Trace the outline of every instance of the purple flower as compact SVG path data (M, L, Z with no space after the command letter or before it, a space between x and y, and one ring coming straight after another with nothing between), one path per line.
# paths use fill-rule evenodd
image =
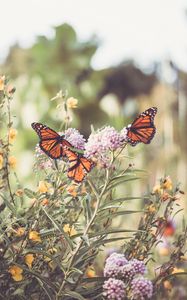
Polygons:
M127 134L127 127L125 127L121 130L120 135L122 143L123 142L127 142L128 141Z
M85 138L81 135L77 129L73 128L68 128L65 132L65 139L70 143L76 148L82 150L86 149L85 148Z
M104 282L103 289L103 296L107 298L105 299L112 300L121 300L125 299L125 294L126 296L125 289L125 285L123 281L117 279L111 278L108 279L108 280Z
M36 162L37 167L38 167L43 170L44 169L48 169L53 167L53 164L51 159L40 149L39 144L38 143L35 148L35 155L37 159L37 164Z
M98 132L91 133L85 146L85 155L89 158L96 158L100 164L104 167L108 167L109 165L110 159L109 152L112 151L116 150L121 147L124 142L122 136L121 138L121 134L116 131L113 127L108 126L104 128L97 131Z
M122 278L123 276L123 279L128 281L133 279L134 275L135 275L135 271L133 265L132 266L131 261L129 261L129 262L124 265L125 266L120 267L120 274Z
M148 298L149 300L152 296L153 292L153 286L151 281L143 277L136 277L138 278L134 278L131 283L132 299L134 299L143 300Z
M128 262L126 258L125 258L123 254L116 253L112 253L106 260L104 270L104 276L107 277L116 277L121 275L121 267L124 266Z
M130 262L135 272L135 274L139 274L144 275L146 271L146 267L143 261L138 260L136 259L132 259Z

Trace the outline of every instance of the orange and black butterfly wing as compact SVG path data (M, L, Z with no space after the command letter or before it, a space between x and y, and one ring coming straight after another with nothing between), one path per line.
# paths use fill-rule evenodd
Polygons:
M75 153L75 152L71 150L67 150L66 153L67 157L69 161L68 176L69 178L74 180L75 182L80 183L83 181L88 172L90 172L94 165L94 163L90 160L84 157L83 155Z
M136 146L136 144L141 142L147 144L149 144L153 138L155 134L156 130L154 123L154 118L157 112L157 108L156 107L152 107L147 110L139 115L130 126L127 127L127 140L132 146Z
M31 125L38 135L40 139L39 145L42 151L46 154L51 158L54 159L58 159L66 155L66 149L67 147L71 147L73 146L55 131L48 127L40 123L32 123Z

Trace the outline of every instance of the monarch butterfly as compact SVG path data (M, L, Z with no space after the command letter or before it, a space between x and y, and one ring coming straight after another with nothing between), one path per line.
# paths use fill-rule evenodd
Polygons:
M157 108L155 107L153 107L146 110L142 113L135 119L131 125L127 126L127 140L131 145L132 146L136 146L138 142L139 143L142 142L142 143L149 144L153 138L155 134L156 130L154 123L154 118L157 112Z
M75 182L80 183L84 180L85 176L91 171L95 164L89 159L83 156L83 154L76 153L73 151L69 149L66 150L66 155L68 159L69 162L68 175L69 178L74 180Z
M39 145L42 151L46 153L50 158L54 159L58 159L65 156L66 155L66 151L68 148L69 147L73 147L68 141L64 139L64 135L60 135L55 131L48 127L40 123L32 123L31 125L38 135L40 139Z

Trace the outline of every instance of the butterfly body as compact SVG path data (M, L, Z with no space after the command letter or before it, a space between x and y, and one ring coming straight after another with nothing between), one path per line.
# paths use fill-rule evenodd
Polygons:
M147 109L147 110L139 115L134 121L131 125L127 126L127 141L132 145L130 146L135 146L139 143L141 142L147 144L149 144L153 138L155 134L156 130L154 123L154 118L157 112L157 108L155 107L154 107Z

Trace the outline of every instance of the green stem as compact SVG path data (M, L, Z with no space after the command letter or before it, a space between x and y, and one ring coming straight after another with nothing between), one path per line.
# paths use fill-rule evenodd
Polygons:
M86 236L88 233L97 215L98 210L103 196L107 187L108 182L109 178L109 172L107 168L106 173L106 178L105 183L100 194L99 195L94 186L90 180L88 180L88 182L93 192L96 197L97 202L96 205L94 212L84 231L83 236ZM59 289L58 293L56 297L56 300L58 300L64 288L70 271L72 267L77 254L82 246L84 242L84 241L82 238L79 243L78 243L73 255L72 256L70 260L68 268L62 283Z

